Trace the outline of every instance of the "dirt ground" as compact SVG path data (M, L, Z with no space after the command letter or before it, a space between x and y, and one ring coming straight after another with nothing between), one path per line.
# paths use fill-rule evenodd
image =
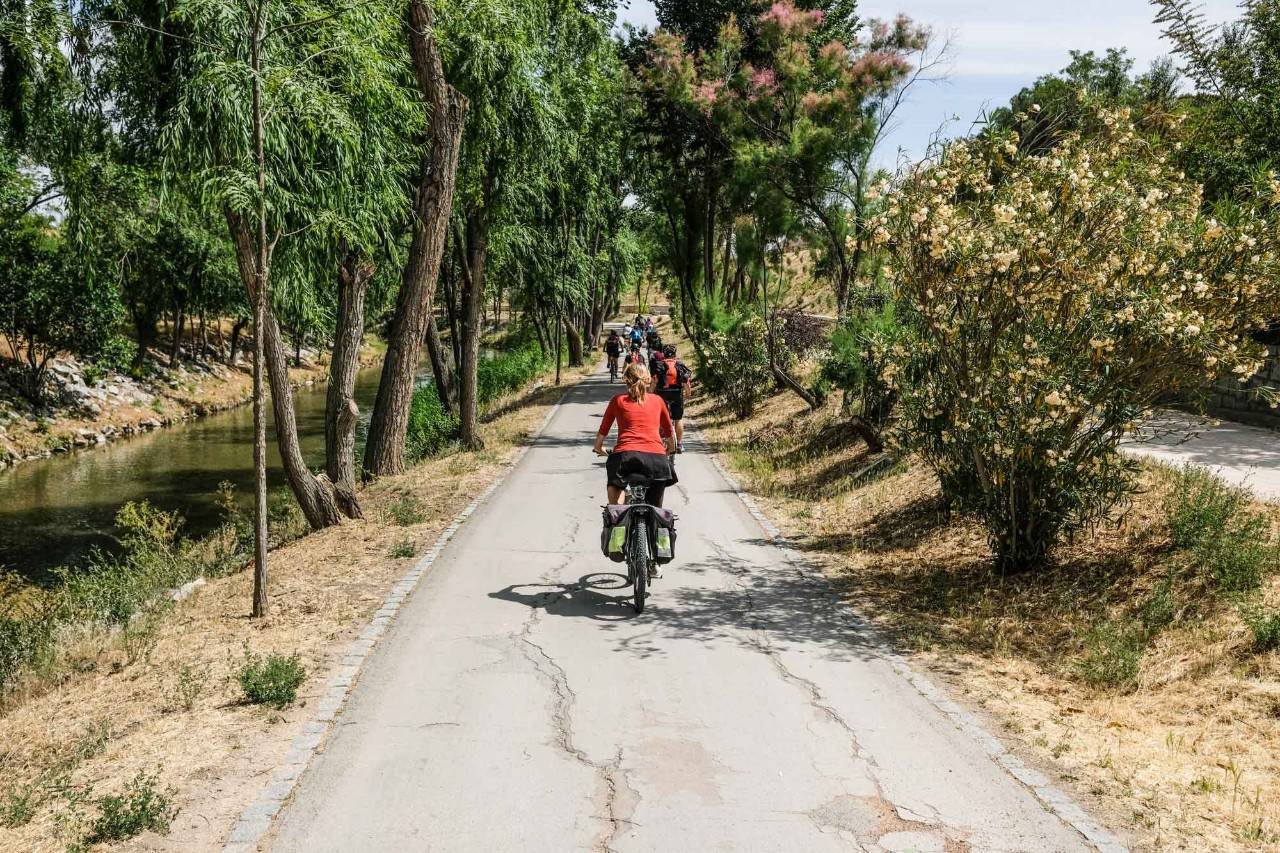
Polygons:
M1129 691L1089 687L1078 669L1089 628L1111 615L1133 615L1166 576L1174 559L1161 505L1173 474L1153 466L1142 475L1143 492L1114 522L1063 547L1050 568L1034 575L1003 579L994 575L984 534L974 522L945 513L934 476L909 460L866 474L871 459L842 425L834 408L811 414L795 395L780 395L765 402L749 419L738 419L704 398L689 413L777 525L825 572L851 605L896 639L910 657L950 687L954 695L988 717L992 730L1033 763L1050 771L1099 817L1134 840L1137 851L1280 850L1280 653L1255 654L1237 610L1193 582L1174 587L1176 618L1142 654L1137 684ZM1280 576L1269 580L1268 601L1280 603ZM1280 508L1262 507L1277 521Z
M485 449L431 459L401 476L383 479L361 493L367 519L312 534L272 552L270 563L270 614L262 620L247 619L252 580L249 571L214 580L168 610L138 639L88 637L58 683L36 685L0 721L0 806L29 794L36 810L26 825L0 828L0 850L51 851L66 849L98 811L89 801L119 789L140 771L158 774L160 788L169 789L179 810L167 838L147 833L111 849L195 851L217 850L242 808L254 799L309 717L308 704L321 692L329 671L415 557L426 551L459 510L498 475L524 440L582 372L569 369L560 388L548 384L493 409L502 413L482 427ZM295 705L281 712L245 704L235 676L247 652L299 654L308 674ZM201 686L189 711L181 698L183 683Z

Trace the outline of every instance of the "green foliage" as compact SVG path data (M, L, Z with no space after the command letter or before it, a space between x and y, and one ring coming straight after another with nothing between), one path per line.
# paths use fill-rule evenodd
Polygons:
M414 495L406 493L399 496L389 507L389 513L393 521L400 526L411 526L422 522L426 517L420 500Z
M41 403L45 396L46 369L50 359L61 350L89 356L95 355L110 336L119 314L119 308L113 292L95 279L84 275L71 248L48 234L48 224L27 216L18 226L0 229L0 304L6 308L0 312L0 334L7 342L11 351L21 354L14 364L22 381L20 388L32 403Z
M1132 689L1136 684L1140 669L1142 655L1149 641L1149 637L1141 625L1130 621L1108 619L1099 622L1089 631L1084 640L1084 656L1075 664L1081 679L1094 686L1124 690Z
M412 462L437 455L455 443L458 437L459 422L457 417L446 412L434 385L426 385L415 389L410 409L406 437L406 455Z
M882 307L870 307L854 311L832 332L829 350L822 364L822 376L834 387L844 392L846 401L859 400L858 414L874 426L880 426L888 419L898 394L892 381L896 363L891 357L892 348L902 339L903 331L891 302L885 302Z
M425 385L414 390L405 442L408 459L416 461L438 455L456 443L459 435L459 421L457 417L446 412L434 385ZM521 390L548 367L547 359L536 342L524 341L511 350L480 362L477 367L477 393L479 405L486 406L507 395Z
M0 802L0 826L14 828L22 826L28 823L34 815L38 796L32 787L20 788L15 785L11 785Z
M182 664L176 673L170 694L171 704L175 708L179 707L187 711L193 710L208 680L210 674L208 667L194 667L188 664Z
M1265 573L1274 569L1280 557L1280 546L1273 539L1267 517L1251 508L1253 498L1248 489L1229 485L1217 474L1202 467L1190 464L1178 470L1174 488L1165 502L1166 517L1174 546L1190 555L1196 569L1210 578L1223 593L1235 595L1256 590L1262 583Z
M536 342L529 342L511 351L502 353L491 359L481 361L477 367L477 393L481 405L487 405L506 395L521 390L548 367L547 359Z
M1070 134L1046 156L1031 156L1018 148L1016 134L975 138L948 144L936 159L904 172L873 233L892 252L896 303L911 333L899 348L900 438L932 466L957 509L973 512L985 526L1000 568L1014 572L1042 566L1061 537L1101 522L1133 492L1136 462L1118 453L1119 443L1133 424L1170 395L1193 393L1220 375L1250 376L1257 370L1266 351L1250 337L1280 297L1280 269L1269 197L1211 214L1203 209L1198 188L1170 163L1160 147L1135 132L1128 112L1095 106L1088 134ZM1085 170L1097 179L1079 185Z
M1143 606L1140 615L1142 626L1149 635L1153 636L1173 622L1177 614L1177 601L1173 591L1174 577L1170 575L1163 579Z
M166 834L178 810L172 802L173 790L161 790L157 787L158 775L140 772L118 793L105 795L96 801L100 812L85 841L89 844L127 840L147 831Z
M397 559L407 559L415 556L417 549L415 542L410 539L403 539L396 542L392 547L389 553L390 556Z
M773 387L764 322L754 315L717 311L706 317L705 332L697 355L699 381L708 392L723 399L738 416L747 417L753 412L756 405Z
M248 703L264 705L277 709L282 709L295 702L298 689L305 680L307 674L298 655L285 656L273 653L264 658L254 655L246 649L245 662L238 674L238 681Z
M1280 610L1270 610L1258 603L1254 603L1241 607L1241 614L1246 624L1250 629L1254 638L1254 646L1257 651L1263 652L1280 649Z
M195 554L177 537L181 522L177 514L160 511L145 502L128 503L117 513L116 522L123 549L118 556L95 551L85 567L72 570L61 569L63 620L96 622L124 626L162 590L178 586L200 575L202 566Z

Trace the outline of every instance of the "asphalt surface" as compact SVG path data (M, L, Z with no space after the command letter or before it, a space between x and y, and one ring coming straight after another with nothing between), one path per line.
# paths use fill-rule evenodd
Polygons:
M323 749L278 819L270 848L279 851L807 851L1071 851L1096 849L1057 813L1086 817L1050 790L1034 792L992 757L991 746L908 680L878 638L833 599L821 581L798 569L768 537L696 442L688 441L666 503L680 514L677 560L654 585L645 614L635 615L617 567L598 552L604 468L589 450L608 396L618 391L604 376L575 387L503 486L474 514L442 553L370 659Z

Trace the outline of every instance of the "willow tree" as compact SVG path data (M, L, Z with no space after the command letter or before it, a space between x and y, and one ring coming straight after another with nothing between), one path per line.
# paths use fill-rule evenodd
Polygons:
M386 475L401 472L405 465L405 440L416 372L424 339L430 336L435 341L431 312L453 204L464 121L468 106L466 97L448 82L439 46L434 8L425 0L410 0L406 8L404 26L417 87L429 115L428 131L423 144L412 211L412 237L403 273L380 383L365 450L364 467L368 475Z
M366 91L397 86L395 55L401 17L391 0L351 5L293 0L181 0L169 14L181 30L184 49L174 66L180 82L175 107L166 119L163 134L173 181L193 181L206 205L222 213L234 245L239 271L254 316L255 615L266 610L266 436L264 380L270 383L279 451L291 489L313 529L338 523L340 515L330 482L309 472L300 448L288 374L287 355L273 305L273 262L282 243L351 207L354 188L327 166L359 160L364 122L403 120L393 108L373 116L354 109Z

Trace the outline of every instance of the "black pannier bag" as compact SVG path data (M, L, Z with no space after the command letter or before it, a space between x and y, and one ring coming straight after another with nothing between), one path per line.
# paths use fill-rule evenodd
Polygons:
M653 521L652 537L653 547L653 555L656 563L663 564L671 562L675 556L675 547L677 535L675 525L677 518L676 514L668 509L657 507L651 507L651 517Z
M616 562L624 562L626 558L626 535L628 514L631 508L629 505L605 505L602 515L603 526L601 536L601 546L603 555Z

